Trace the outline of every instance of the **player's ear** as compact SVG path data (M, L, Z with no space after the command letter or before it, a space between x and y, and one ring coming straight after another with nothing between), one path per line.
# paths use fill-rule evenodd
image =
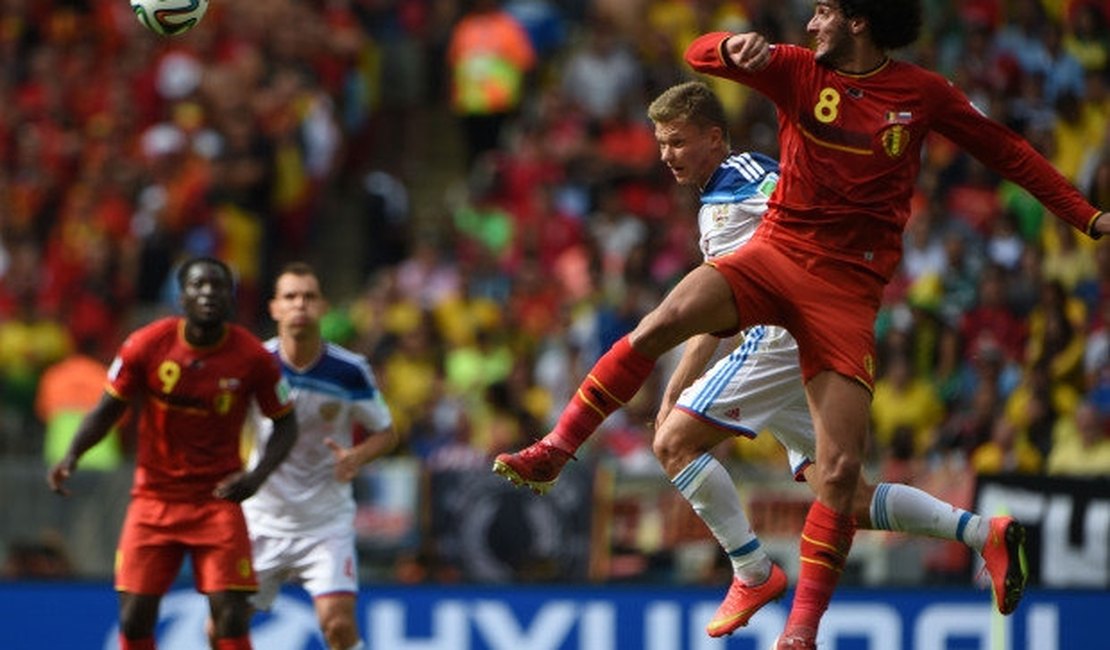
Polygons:
M723 129L719 126L711 126L709 134L714 143L727 143L727 135Z
M848 19L848 23L850 32L854 37L860 35L869 28L869 24L866 18L862 17L855 17Z

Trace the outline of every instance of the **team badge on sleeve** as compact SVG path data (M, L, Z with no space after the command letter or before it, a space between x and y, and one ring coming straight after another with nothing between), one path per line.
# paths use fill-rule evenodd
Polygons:
M283 376L275 386L275 394L280 404L287 405L291 402L291 397L292 389L286 378Z

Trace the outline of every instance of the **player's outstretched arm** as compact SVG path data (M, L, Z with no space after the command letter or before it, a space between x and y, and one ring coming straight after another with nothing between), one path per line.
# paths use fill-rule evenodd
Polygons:
M65 483L74 471L81 456L108 435L112 427L127 409L127 403L105 392L98 403L82 420L65 456L49 470L46 479L51 490L64 496L70 493L65 487Z

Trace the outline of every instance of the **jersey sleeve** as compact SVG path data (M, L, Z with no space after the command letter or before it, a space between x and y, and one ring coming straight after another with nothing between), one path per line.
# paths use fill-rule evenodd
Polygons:
M937 117L933 126L934 130L952 141L999 174L1023 187L1053 213L1079 230L1092 236L1094 223L1101 211L1090 204L1078 190L1023 138L1004 125L987 117L957 88L941 78L937 77L934 91L925 94L935 102L933 112Z
M292 392L289 383L282 373L279 362L260 345L257 345L257 353L253 355L256 367L255 398L258 408L262 414L271 419L275 419L289 413L293 408Z
M144 344L143 329L129 335L120 348L108 369L105 390L114 397L123 401L129 401L143 390L145 348Z
M724 55L723 48L725 41L734 34L727 32L711 32L696 38L688 47L684 56L687 63L696 72L732 80L752 88L774 101L780 108L791 104L793 81L803 74L803 68L807 59L812 59L805 49L791 45L777 44L771 45L771 57L769 63L759 71L747 72L732 65Z
M368 363L365 359L360 359L358 365L360 372L359 384L353 392L352 418L370 432L382 431L392 425L392 419L390 411L381 391L377 387L373 372Z

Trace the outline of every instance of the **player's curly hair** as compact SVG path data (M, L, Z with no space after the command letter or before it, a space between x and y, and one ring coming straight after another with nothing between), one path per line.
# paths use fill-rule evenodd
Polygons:
M921 0L839 0L840 9L847 18L865 18L870 26L871 38L875 45L884 50L894 50L910 45L919 37L923 22Z

